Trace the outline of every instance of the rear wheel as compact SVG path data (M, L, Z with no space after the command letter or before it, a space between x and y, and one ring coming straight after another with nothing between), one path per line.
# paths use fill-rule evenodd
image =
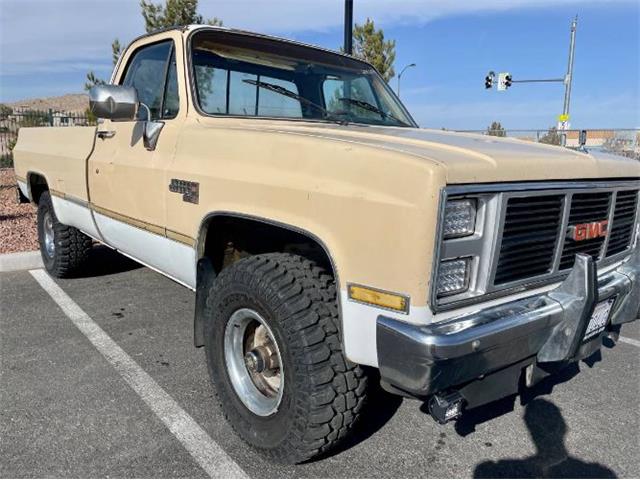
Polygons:
M57 220L49 192L45 190L40 197L38 207L38 235L41 254L45 268L52 275L60 278L72 276L78 272L85 262L87 258L92 245L91 239L77 229L63 224Z
M205 327L205 341L208 366L222 410L232 426L243 439L263 454L274 460L289 463L302 462L331 449L348 434L356 422L365 398L366 379L362 368L346 360L342 352L338 326L338 312L334 279L315 263L302 257L288 254L265 254L243 259L223 270L213 283L207 303L210 316Z

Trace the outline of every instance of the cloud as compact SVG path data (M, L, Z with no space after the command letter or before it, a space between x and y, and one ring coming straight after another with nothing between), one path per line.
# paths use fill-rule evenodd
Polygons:
M144 32L138 0L66 0L62 1L40 0L1 0L0 5L0 54L2 58L2 74L17 73L42 72L44 63L58 62L57 70L64 68L64 63L68 62L70 71L82 63L100 63L110 59L110 44L117 36L124 44ZM200 10L207 19L216 16L223 19L226 26L287 36L306 31L320 31L342 27L344 0L200 0ZM354 14L357 22L369 15L383 26L423 24L445 16L535 8L576 4L584 4L585 0L364 0L356 2ZM633 0L609 0L606 4L617 3L632 3ZM601 3L605 0L587 0L588 3Z
M57 60L48 62L34 61L19 61L11 63L2 67L2 77L14 76L33 75L64 73L87 72L91 70L105 72L111 72L113 63L101 61L77 61L70 59L68 60Z
M1 0L0 5L0 55L2 62L0 69L2 76L34 73L59 72L65 71L72 72L86 65L97 67L104 66L105 61L110 63L110 44L115 37L124 34L131 38L142 30L142 19L137 1L117 0L108 3L89 0L69 0L61 1L39 0Z
M343 26L343 16L344 0L271 0L267 1L245 0L221 1L201 1L201 10L207 17L216 16L223 19L227 26L271 33L291 33L313 30L324 30ZM382 26L423 24L442 17L457 15L497 12L531 8L540 9L552 7L557 8L568 5L579 5L603 3L633 3L634 0L402 0L363 0L355 2L354 15L356 21L362 21L367 17L373 18Z
M40 75L48 80L37 86L44 91L48 83L52 92L60 90L54 82L68 82L73 75L77 80L77 89L82 88L85 71L94 70L106 78L111 69L111 43L116 36L124 45L145 31L138 0L0 0L0 97L4 98L20 96L26 84L21 79L34 83L30 76ZM305 32L337 30L339 36L342 27L344 0L200 0L200 11L207 19L215 16L222 18L227 26L296 38ZM440 18L460 15L493 13L515 10L556 8L569 5L600 4L636 4L633 0L356 0L354 13L356 21L362 22L368 15L384 27L421 25ZM428 86L407 88L402 93L409 100L419 100L420 94L431 93ZM446 116L447 110L443 105L442 114ZM438 112L438 106L429 107Z

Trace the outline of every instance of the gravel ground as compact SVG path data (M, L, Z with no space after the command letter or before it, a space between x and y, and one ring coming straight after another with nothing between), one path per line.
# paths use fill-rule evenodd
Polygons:
M34 205L30 204L18 204L16 201L16 183L13 169L0 169L0 254L36 250L38 249L36 221L36 209Z

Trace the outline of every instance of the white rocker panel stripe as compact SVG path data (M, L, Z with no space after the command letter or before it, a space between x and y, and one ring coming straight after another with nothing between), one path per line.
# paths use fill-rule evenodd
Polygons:
M93 221L91 211L86 203L83 206L80 202L71 200L67 198L63 198L55 194L51 194L51 198L55 214L59 222L77 228L93 238L100 240L100 235Z
M157 271L166 275L191 289L195 289L196 281L196 253L193 247L127 224L94 211L95 218L99 228L105 240L110 246Z

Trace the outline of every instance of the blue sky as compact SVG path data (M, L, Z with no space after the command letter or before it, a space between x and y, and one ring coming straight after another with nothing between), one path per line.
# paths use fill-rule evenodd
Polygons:
M562 108L563 88L561 84L515 84L508 92L486 91L482 85L487 70L510 71L514 78L562 77L566 70L570 20L578 13L579 18L570 125L574 128L640 128L640 3L636 0L456 0L354 0L356 22L370 16L384 29L386 36L397 41L396 72L405 64L416 62L418 66L407 71L402 80L402 99L421 126L480 130L496 119L509 129L544 128L554 124ZM125 43L144 31L137 0L0 0L0 102L83 91L85 72L92 69L107 78L111 70L110 44L115 36ZM338 48L342 42L343 0L296 1L292 0L200 0L200 10L206 17L217 15L229 26L274 34L332 48Z

